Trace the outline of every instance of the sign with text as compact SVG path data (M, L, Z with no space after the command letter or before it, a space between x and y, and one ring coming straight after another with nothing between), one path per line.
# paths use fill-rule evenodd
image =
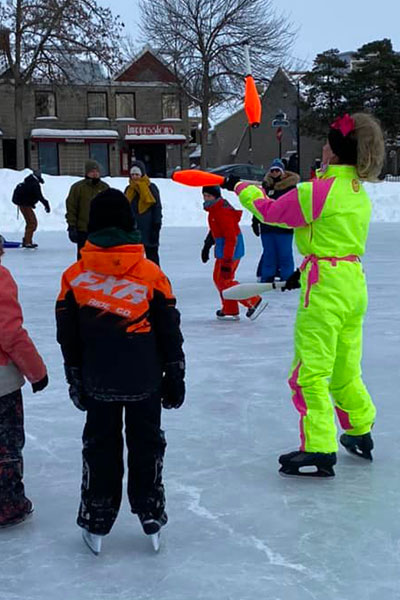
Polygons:
M153 124L127 124L127 135L143 135L147 136L156 135L173 135L175 131L173 125Z

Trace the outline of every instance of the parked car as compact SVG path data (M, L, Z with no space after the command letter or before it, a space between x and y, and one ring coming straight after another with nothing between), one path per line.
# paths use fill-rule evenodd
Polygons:
M209 170L210 172L224 176L227 176L231 174L237 176L243 180L258 181L263 181L266 169L260 166L249 164L230 164L226 165L223 165Z

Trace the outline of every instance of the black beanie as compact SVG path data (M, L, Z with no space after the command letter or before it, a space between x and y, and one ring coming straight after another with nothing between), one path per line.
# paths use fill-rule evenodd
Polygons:
M130 232L136 228L136 223L128 200L121 191L113 188L108 188L96 196L91 202L88 227L88 233L92 233L105 228L114 227Z
M218 199L221 197L221 188L218 186L204 186L202 189L202 193L205 193L210 195Z
M345 137L340 130L331 127L328 136L329 145L334 153L339 159L342 164L357 165L357 139L349 133Z

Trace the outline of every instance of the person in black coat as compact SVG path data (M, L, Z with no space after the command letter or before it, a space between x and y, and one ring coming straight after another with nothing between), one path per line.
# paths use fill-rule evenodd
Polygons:
M38 225L36 216L34 212L37 202L42 202L46 213L50 213L50 203L43 197L40 185L44 183L40 170L35 170L32 174L26 177L23 182L17 185L13 193L12 202L18 206L24 218L26 224L24 236L22 242L23 247L28 248L35 248L39 245L33 242L33 235L36 230Z
M144 163L140 161L133 161L130 170L130 182L124 192L130 203L137 227L141 234L141 240L145 248L146 257L158 265L160 264L158 250L160 233L162 221L162 210L159 189L154 183L152 183L147 175Z

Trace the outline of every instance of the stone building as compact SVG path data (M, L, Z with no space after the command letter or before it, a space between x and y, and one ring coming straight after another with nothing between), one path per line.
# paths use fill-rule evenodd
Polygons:
M145 162L149 176L164 177L177 166L188 166L190 130L187 101L181 93L175 76L149 47L145 47L140 54L111 79L105 78L99 70L95 78L84 77L84 82L54 85L36 82L26 88L23 110L26 166L40 169L45 173L56 175L82 175L85 160L92 157L102 165L102 174L115 176L128 174L131 161L136 158ZM16 150L13 88L5 71L0 77L0 167L16 168Z

